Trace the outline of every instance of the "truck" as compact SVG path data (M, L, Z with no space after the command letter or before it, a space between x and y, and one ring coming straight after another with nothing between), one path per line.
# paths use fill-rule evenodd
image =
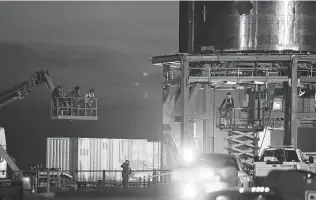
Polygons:
M270 146L262 150L260 155L254 157L254 185L258 185L262 184L265 179L270 172L276 170L292 170L311 171L311 167L314 163L314 157L310 156L308 158L302 153L300 149L295 148L292 146L286 146Z

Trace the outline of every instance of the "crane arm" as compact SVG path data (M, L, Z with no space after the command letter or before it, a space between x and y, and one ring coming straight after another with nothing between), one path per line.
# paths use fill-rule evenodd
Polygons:
M44 83L45 83L49 91L51 92L53 91L55 87L51 78L47 70L42 70L44 71L38 71L35 73L33 75L29 80L23 82L18 85L15 86L10 89L0 93L0 109L7 105L16 100L22 99L30 93L35 90L36 87Z

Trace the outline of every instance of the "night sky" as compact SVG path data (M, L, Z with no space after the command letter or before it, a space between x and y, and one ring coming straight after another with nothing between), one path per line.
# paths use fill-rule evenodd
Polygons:
M1 68L0 79L0 92L4 91L17 84L29 78L35 71L47 69L50 73L55 84L62 84L65 90L69 91L76 85L81 86L81 92L85 93L91 87L95 88L96 94L99 98L99 121L54 121L50 119L50 99L51 95L44 85L39 88L23 100L12 103L0 111L0 125L6 129L8 152L16 159L19 167L25 169L31 163L45 163L46 149L46 136L128 138L139 138L154 139L158 138L161 128L162 118L162 76L161 69L152 67L149 56L178 52L178 2L13 2L7 3L1 2L0 11L0 64ZM149 76L143 76L144 72L148 72ZM147 92L149 97L144 98Z

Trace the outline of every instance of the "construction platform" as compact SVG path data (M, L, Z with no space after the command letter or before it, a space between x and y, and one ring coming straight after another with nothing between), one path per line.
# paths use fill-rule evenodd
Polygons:
M51 118L53 119L66 120L86 120L84 121L90 120L95 121L93 120L98 120L98 99L96 98L91 98L88 102L88 100L84 98L68 97L59 97L61 98L57 98L57 102L55 102L51 101Z

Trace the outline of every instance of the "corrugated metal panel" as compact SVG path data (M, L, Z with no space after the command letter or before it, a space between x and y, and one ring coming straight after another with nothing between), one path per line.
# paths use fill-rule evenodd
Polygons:
M90 170L106 170L107 168L107 164L109 160L109 155L107 147L109 141L108 139L86 138L78 138L78 171L87 171L85 172L79 172L78 175L78 179L84 181L89 181L94 180L92 181L102 180L102 176L103 176L102 172L87 172Z
M73 138L47 138L47 142L46 161L46 166L49 168L60 168L66 171L70 171L76 169L77 169L78 151L78 146L77 139Z
M143 170L160 169L160 146L158 142L149 142L146 140L111 139L96 138L47 138L47 158L46 166L49 168L60 168L63 170L75 171L77 168L79 171L100 170L121 170L121 165L125 160L129 160L133 170ZM78 172L78 180L83 181L95 181L102 180L103 176L102 172ZM106 179L121 180L121 173L106 173Z

